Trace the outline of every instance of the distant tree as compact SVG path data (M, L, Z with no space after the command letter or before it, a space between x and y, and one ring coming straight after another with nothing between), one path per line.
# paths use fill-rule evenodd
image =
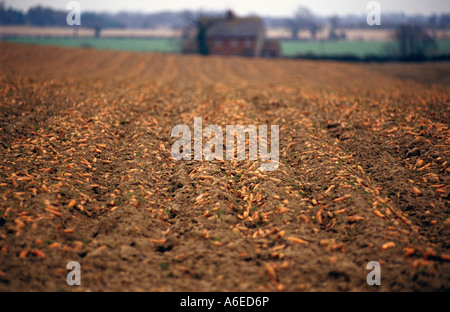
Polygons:
M441 14L439 21L439 28L443 29L450 28L450 14L446 13L448 14Z
M318 21L317 17L315 16L309 8L305 7L299 7L294 16L290 21L289 24L292 34L292 39L298 39L298 32L301 30L308 30L311 35L311 39L316 40L317 38L317 33L322 27Z
M332 29L338 29L340 25L340 20L338 16L336 15L334 15L329 18L329 22Z
M298 40L298 33L300 29L300 28L295 18L288 20L288 27L290 28L291 32L291 39L294 40Z
M125 26L121 21L107 13L100 13L84 12L82 18L82 27L93 28L94 30L98 27L103 28L124 28Z
M207 55L211 52L209 52L209 48L207 40L207 32L209 23L199 20L197 26L198 33L197 34L197 44L199 53L203 55Z
M15 9L10 8L6 8L6 7L3 1L1 1L0 4L0 25L21 25L25 24L25 16L22 12L14 10Z
M95 25L94 30L94 36L95 38L99 38L100 36L101 30L101 26L99 25Z
M427 32L422 26L416 25L406 24L402 24L396 28L394 33L394 37L396 44L397 52L401 58L406 59L421 59L425 57L429 52L436 48L436 42Z
M217 18L209 16L205 16L202 12L195 13L186 11L187 12L183 12L184 19L188 23L188 27L194 28L196 33L196 39L198 53L204 55L210 55L209 46L207 40L207 32L218 20ZM233 14L230 11L229 14Z
M346 35L344 31L339 29L341 26L341 22L340 18L336 15L333 15L333 16L329 18L330 29L329 36L329 40L344 40L346 37Z
M27 24L39 26L63 26L67 25L66 18L68 13L61 11L55 11L49 8L46 8L39 6L30 8L26 15L26 20Z
M428 25L432 32L432 37L435 41L437 37L438 20L438 16L435 14L433 14L427 19Z
M102 29L109 28L124 28L125 26L120 20L109 14L105 13L99 13L85 12L82 17L83 23L82 21L82 26L86 28L90 28L94 30L94 37L99 38L101 34Z

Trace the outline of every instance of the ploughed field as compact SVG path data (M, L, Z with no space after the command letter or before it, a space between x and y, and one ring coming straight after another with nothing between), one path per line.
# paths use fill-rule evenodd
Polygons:
M365 64L148 54L20 45L0 43L0 290L87 291L359 291L450 290L449 145L450 63L401 64ZM203 126L218 125L225 131L225 125L280 125L279 168L272 172L259 171L260 161L224 161L173 160L170 147L179 139L170 135L174 125L185 124L193 130L194 117L202 117ZM66 264L77 260L81 266L81 286L68 286ZM370 260L381 264L381 286L369 286L366 281Z

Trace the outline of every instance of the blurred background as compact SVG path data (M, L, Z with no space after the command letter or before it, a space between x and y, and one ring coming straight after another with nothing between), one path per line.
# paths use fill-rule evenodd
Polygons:
M106 2L94 1L79 1L81 25L68 25L67 17L71 10L67 8L69 1L47 0L5 0L0 2L0 40L13 42L129 51L175 53L191 53L252 56L275 57L292 57L316 59L370 60L413 59L450 59L450 0L434 0L428 1L412 0L406 1L400 0L380 1L380 19L378 25L368 25L368 14L375 14L374 7L368 7L369 1L353 0L337 1L309 0L299 1L289 0L267 1L204 1L200 0L138 1L111 0Z

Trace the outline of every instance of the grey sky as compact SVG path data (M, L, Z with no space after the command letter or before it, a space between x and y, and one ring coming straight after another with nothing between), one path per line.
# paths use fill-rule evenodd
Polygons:
M104 1L94 0L78 0L81 6L82 11L94 11L113 12L124 11L157 12L168 10L180 11L184 9L199 10L219 10L232 9L237 13L241 15L246 15L252 13L268 16L291 16L298 6L307 6L315 13L319 15L346 14L350 13L361 14L367 13L366 5L370 0L257 0L108 0ZM382 12L401 12L409 15L419 13L425 14L450 12L450 0L378 0L381 5ZM67 5L70 0L3 0L6 4L17 8L26 10L31 7L38 5L47 6L59 9L65 10Z

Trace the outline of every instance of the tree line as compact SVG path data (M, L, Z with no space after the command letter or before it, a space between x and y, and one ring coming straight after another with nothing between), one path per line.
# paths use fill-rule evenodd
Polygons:
M20 25L43 26L67 26L66 17L69 12L55 10L39 6L30 8L27 12L23 12L10 7L6 7L4 3L0 1L0 25ZM126 25L106 14L102 14L86 12L82 16L83 22L83 26L90 27L94 27L99 26L103 28L122 28Z
M185 14L195 15L201 13L194 11L146 13L138 12L101 13L87 12L82 11L82 25L88 27L100 26L102 28L152 28L163 26L175 29L181 29L186 26ZM262 17L265 25L270 28L283 27L291 30L292 39L297 39L298 31L305 30L310 31L312 41L321 29L328 26L335 30L346 28L369 28L366 22L366 16L349 15L345 16L319 16L307 7L301 6L289 16L283 17ZM68 12L63 10L57 10L40 6L33 7L25 12L7 6L0 0L0 25L60 26L66 26L66 17ZM424 16L426 15L407 16L401 13L384 13L382 17L382 24L377 28L388 28L393 29L402 24L409 23L432 29L450 29L450 14L446 13L439 15ZM212 12L201 12L202 15L213 16L222 15L223 12ZM334 31L334 39L339 39L340 31Z

